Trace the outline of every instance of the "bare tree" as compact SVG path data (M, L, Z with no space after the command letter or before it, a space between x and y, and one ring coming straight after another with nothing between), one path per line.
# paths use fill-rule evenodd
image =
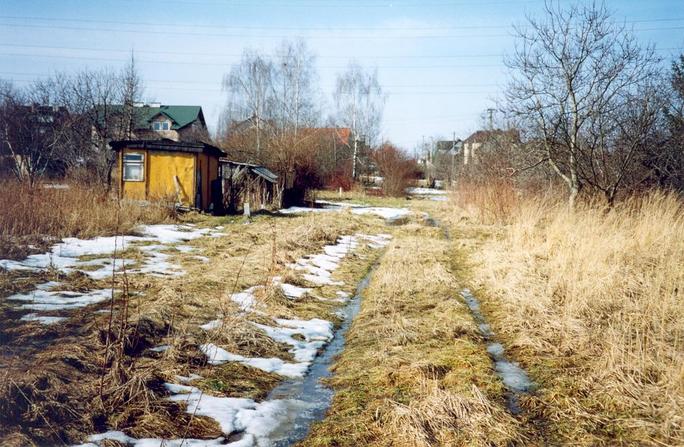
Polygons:
M135 104L141 100L144 89L142 80L135 64L135 60L132 56L130 62L118 72L110 69L96 70L84 70L72 76L57 79L62 100L73 114L79 117L81 121L73 128L78 134L79 145L86 154L83 161L88 163L94 170L102 183L111 186L113 168L116 161L116 154L109 146L110 141L130 138L134 129L137 111Z
M334 95L338 121L342 126L350 128L352 133L353 156L352 163L352 176L355 180L358 174L359 152L359 143L363 139L368 145L372 145L379 133L386 96L383 91L378 79L377 70L371 73L367 72L357 63L350 63L346 71L338 75Z
M651 149L645 161L646 166L652 170L653 174L652 181L659 186L684 190L684 55L680 55L679 60L672 62L668 91L666 97L665 113L662 119L660 137L656 143L651 145Z
M315 65L315 57L302 40L293 42L284 40L276 52L277 56L274 73L274 87L276 102L275 120L282 131L293 131L296 136L300 127L313 127L319 120L320 113L318 109L317 98L317 89L316 85L318 77Z
M229 95L229 101L226 118L231 122L238 122L242 120L251 120L251 124L255 130L255 150L257 157L261 157L262 143L262 131L265 123L272 119L272 107L275 100L274 96L274 64L270 59L250 50L245 50L240 63L232 67L230 72L224 77L223 86Z
M59 154L69 147L69 138L72 126L72 117L66 108L52 105L54 103L51 90L41 83L35 83L23 89L17 89L7 82L0 82L0 147L11 159L14 173L18 179L27 181L32 187L37 178L45 173L47 169L53 166Z
M641 48L630 31L613 21L605 6L572 6L564 8L547 2L543 19L529 18L525 27L516 28L517 42L515 53L505 61L513 74L506 93L508 113L525 125L534 142L526 147L538 147L542 150L539 162L547 162L569 189L569 202L572 206L583 187L592 186L603 191L611 202L633 163L640 143L651 129L652 102L638 94L648 89L650 79L657 78L659 61L652 48ZM633 116L630 110L636 107L640 116ZM629 127L634 122L640 123L637 129Z

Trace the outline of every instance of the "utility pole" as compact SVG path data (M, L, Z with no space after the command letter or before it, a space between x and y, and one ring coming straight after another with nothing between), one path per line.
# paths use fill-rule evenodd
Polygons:
M489 118L489 130L493 130L493 112L496 110L492 108L489 108L485 110L487 110Z
M456 147L456 143L455 130L452 135L452 139L451 160L451 166L449 178L450 184L454 185L453 184L454 179L455 157Z

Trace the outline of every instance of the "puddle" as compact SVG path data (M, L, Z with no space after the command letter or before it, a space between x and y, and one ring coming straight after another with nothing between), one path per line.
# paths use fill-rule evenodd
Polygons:
M295 416L291 426L291 430L272 444L276 447L282 447L292 445L305 438L312 424L323 419L332 401L334 394L333 390L320 381L331 376L329 369L337 355L341 353L344 347L346 334L360 308L361 302L360 295L367 286L371 278L373 270L372 268L358 285L354 296L339 314L343 317L342 325L335 333L333 339L313 361L307 375L301 378L289 379L283 382L270 392L267 400L278 399L292 399L304 402L308 404L303 411L299 411Z
M469 289L463 289L460 294L469 308L480 332L487 342L487 351L494 363L496 373L501 379L508 391L506 398L509 411L513 414L518 414L522 411L519 404L519 394L532 392L536 387L527 374L516 362L509 361L506 356L503 346L499 343L493 341L494 333L481 312L479 302Z

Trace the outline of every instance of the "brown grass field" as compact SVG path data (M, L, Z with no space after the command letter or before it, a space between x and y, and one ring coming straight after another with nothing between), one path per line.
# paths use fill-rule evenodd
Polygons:
M562 201L550 199L524 199L505 191L485 188L481 191L464 191L453 196L450 222L456 238L461 240L460 250L469 260L469 275L473 286L478 289L496 332L502 335L507 345L540 385L540 391L526 402L527 411L548 422L549 440L556 445L682 445L684 437L684 202L674 194L655 192L627 200L608 210L597 204L586 204L572 211Z
M1 180L0 186L0 258L23 258L33 250L28 245L40 246L36 251L42 251L52 239L69 236L85 238L124 233L129 233L136 226L143 223L157 223L175 220L176 216L174 210L163 204L149 204L144 206L128 201L120 201L101 187L75 182L70 182L57 185L49 184L37 184L31 189L27 184L12 180Z
M163 383L198 372L203 378L192 383L208 395L262 399L283 377L235 363L209 365L197 346L211 341L236 354L293 360L286 346L271 339L249 322L271 323L271 317L338 319L338 304L309 296L294 302L270 285L272 276L283 275L288 283L304 285L301 278L284 267L305 254L315 253L342 234L386 232L394 237L383 253L364 249L345 259L334 277L344 280L349 293L372 265L376 266L330 383L336 393L326 417L315 425L301 446L355 446L680 445L684 444L684 208L679 196L657 192L626 201L609 210L592 203L571 211L557 198L526 198L501 185L454 192L448 202L367 196L360 193L317 193L318 198L411 208L415 213L401 226L389 226L377 217L330 213L283 217L258 215L248 222L239 217L216 217L194 214L176 216L164 207L120 202L80 184L67 189L25 190L1 189L0 258L17 257L43 250L58 237L126 234L142 223L192 222L201 227L223 226L226 237L193 239L194 252L166 251L188 274L182 277L160 278L133 274L97 281L80 274L0 272L0 446L67 445L83 442L87 435L117 428L134 437L214 438L222 434L215 420L187 414L183 404L167 401ZM113 286L120 290L112 301L74 311L64 323L50 326L18 321L19 314L3 298L55 279L77 291ZM495 373L485 342L459 292L467 286L481 299L482 310L510 359L523 365L539 388L521 398L519 415L507 411L505 387ZM256 295L265 314L241 315L229 295L257 283L268 286ZM225 321L222 329L209 333L198 326L219 317ZM337 287L316 287L317 296L333 296ZM431 226L422 213L435 217L442 228ZM132 248L125 256L136 261L143 255ZM149 351L150 346L171 345L165 352ZM209 258L206 263L194 258L198 253ZM28 199L12 199L16 192Z

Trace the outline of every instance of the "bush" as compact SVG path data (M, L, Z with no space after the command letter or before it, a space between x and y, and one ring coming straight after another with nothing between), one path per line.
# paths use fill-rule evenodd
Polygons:
M410 185L411 181L417 178L419 170L415 160L411 159L397 148L390 144L385 144L373 153L372 158L384 180L382 186L383 191L386 195L393 196L400 196L405 194L406 188Z

